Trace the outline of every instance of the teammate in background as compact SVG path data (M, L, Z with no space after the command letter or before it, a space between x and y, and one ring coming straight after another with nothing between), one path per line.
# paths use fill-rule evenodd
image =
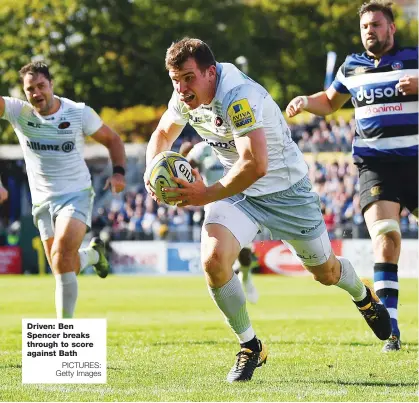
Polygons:
M56 279L55 302L57 318L73 318L78 293L77 274L86 267L93 265L97 274L103 278L108 275L109 266L105 257L103 244L99 239L93 238L88 248L79 250L86 232L90 228L94 193L88 168L83 158L84 136L90 136L95 140L108 148L114 168L114 174L108 179L105 188L110 187L113 192L121 192L125 186L124 172L125 160L124 146L118 135L105 125L95 111L83 103L79 103L54 95L52 78L47 65L41 62L35 62L24 66L19 72L28 103L16 98L0 97L0 116L11 123L22 147L27 170L33 206L32 212L35 224L39 230L47 258Z
M202 40L185 38L172 44L166 54L166 67L175 88L167 110L163 115L148 144L146 156L148 164L157 153L170 149L188 121L201 137L211 145L226 171L226 175L213 185L207 187L196 169L192 170L196 180L192 183L179 179L173 179L183 187L165 189L178 195L168 200L180 202L179 207L208 205L201 237L201 260L211 295L239 340L241 348L227 378L229 382L250 380L256 367L267 361L267 347L258 339L248 316L244 292L232 266L242 248L250 243L263 226L269 229L273 239L282 239L318 281L325 285L336 285L349 293L368 324L380 339L388 338L392 329L386 307L378 303L370 289L362 283L348 259L334 256L321 212L318 195L311 191L311 184L307 176L308 168L299 149L291 138L291 133L278 106L266 90L230 63L217 63L210 48ZM145 175L146 190L155 198L148 181Z
M187 159L193 168L197 168L206 186L211 186L223 177L224 173L224 168L217 157L211 146L204 141L202 141L194 145L190 142L184 142L180 148L179 153ZM237 274L240 281L246 294L248 301L252 303L256 303L258 299L258 293L252 279L251 271L257 265L253 264L255 260L252 251L252 244L245 247L241 250L237 259L233 265L233 271Z
M8 193L7 189L3 186L1 179L0 180L0 204L7 200L8 198Z
M362 5L359 10L361 39L366 53L349 55L339 70L333 83L327 90L308 96L298 96L288 104L286 111L290 118L305 110L318 115L327 115L337 110L344 105L351 96L355 109L356 133L353 145L354 162L359 168L361 208L373 243L374 257L374 287L377 294L390 313L393 332L383 348L384 352L400 350L401 346L397 307L399 291L398 276L398 263L401 245L401 236L399 224L400 212L404 206L417 217L418 207L418 48L401 48L395 43L394 36L396 29L390 3L373 0Z

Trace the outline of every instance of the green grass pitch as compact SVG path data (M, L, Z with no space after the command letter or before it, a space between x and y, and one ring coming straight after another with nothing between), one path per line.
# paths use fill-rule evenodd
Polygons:
M91 276L79 276L79 296L76 317L107 318L108 328L107 385L63 385L55 384L21 385L21 318L54 318L54 279L50 277L0 276L0 401L253 401L418 401L418 283L416 279L400 280L399 318L403 344L403 351L389 354L380 353L382 342L375 338L346 293L338 288L321 286L309 277L297 278L258 275L254 278L260 294L259 304L248 306L253 325L259 337L268 344L269 354L267 364L257 369L251 382L231 385L224 381L238 350L238 343L209 296L203 277L109 277L104 280Z

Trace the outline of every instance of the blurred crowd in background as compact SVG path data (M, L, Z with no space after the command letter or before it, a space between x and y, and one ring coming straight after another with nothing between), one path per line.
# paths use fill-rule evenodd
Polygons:
M359 203L357 167L352 163L350 154L352 141L355 131L355 122L352 118L347 124L342 117L328 122L320 118L314 118L310 123L290 126L294 139L306 156L310 178L313 184L313 190L320 195L322 212L331 238L367 238L368 234ZM107 175L102 166L89 164L97 196L92 225L92 233L108 240L145 240L192 241L199 242L200 232L204 217L203 207L178 208L174 206L158 205L146 192L142 180L129 182L126 191L119 195L104 194L102 187ZM0 245L11 244L17 241L20 228L19 221L21 215L30 213L29 208L22 205L17 206L14 200L9 201L8 205L0 206ZM401 214L401 230L404 238L415 238L419 235L415 218L404 209ZM23 161L17 161L9 171L9 184L15 182L27 186L26 176ZM177 152L183 141L199 142L201 140L192 129L187 128L172 148ZM268 234L261 233L257 239L269 239ZM30 198L27 190L21 199ZM318 153L324 153L325 158L317 158Z

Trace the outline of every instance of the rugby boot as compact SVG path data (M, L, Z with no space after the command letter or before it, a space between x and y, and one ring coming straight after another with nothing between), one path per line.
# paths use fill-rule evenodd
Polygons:
M227 381L231 383L239 381L249 381L252 377L255 369L261 366L266 363L268 354L267 347L258 339L259 347L260 351L253 351L246 348L242 348L236 356L236 361L234 365L231 369L227 377Z
M367 296L362 301L356 302L354 301L359 311L376 336L381 340L385 340L389 339L392 330L390 317L388 312L375 293L367 280L362 279L367 291Z
M109 273L109 270L110 266L108 261L106 257L105 248L105 246L102 240L98 237L95 237L91 239L89 246L91 247L98 252L99 256L98 262L94 265L93 266L94 269L98 276L102 278L106 278Z

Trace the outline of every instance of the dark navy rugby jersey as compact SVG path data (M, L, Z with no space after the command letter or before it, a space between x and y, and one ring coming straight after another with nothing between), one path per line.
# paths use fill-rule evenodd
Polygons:
M356 133L353 145L353 155L356 162L369 157L401 158L418 156L418 94L403 96L395 87L400 78L406 75L418 76L418 47L412 47L400 48L395 46L391 51L381 57L376 67L376 60L366 53L349 55L339 69L332 85L338 92L352 95L352 102L355 108Z

